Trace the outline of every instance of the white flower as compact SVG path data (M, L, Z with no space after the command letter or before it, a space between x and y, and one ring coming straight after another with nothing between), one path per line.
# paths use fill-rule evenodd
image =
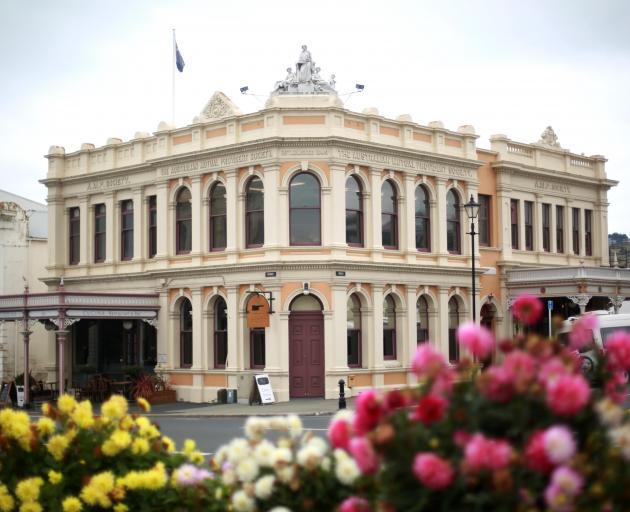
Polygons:
M255 504L254 500L243 490L238 490L240 491L236 491L232 497L232 504L236 512L251 512L254 510Z
M623 457L628 461L630 461L630 425L623 425L623 426L615 428L609 431L608 434L612 444L619 448Z
M266 429L268 425L268 421L266 419L258 417L249 417L245 423L244 429L247 437L251 440L258 440L262 438Z
M284 463L290 463L292 460L292 451L287 448L277 448L274 452L272 456L272 460L274 465Z
M275 507L268 512L291 512L291 510L285 507L279 506L280 507Z
M275 477L272 475L266 475L257 480L255 484L255 496L260 499L264 500L268 499L271 495L273 491L273 487L275 483Z
M285 417L279 416L274 416L269 419L269 424L271 429L278 430L286 430L287 428L287 420Z
M301 420L297 415L290 415L286 417L287 422L287 426L290 436L294 439L298 438L303 432L303 428Z
M290 482L293 478L295 471L293 466L286 466L281 468L277 469L276 473L280 481L285 484Z
M314 445L309 444L299 450L297 454L296 459L299 465L308 469L315 469L319 464L322 458L322 454L319 447Z
M227 456L228 460L234 464L236 464L242 460L250 456L250 448L249 444L247 440L242 438L235 438L229 443L228 448Z
M325 440L320 437L312 437L308 442L307 444L315 449L317 449L321 455L322 456L324 456L328 451L328 445Z
M616 426L620 424L624 417L624 410L610 399L606 398L600 401L594 406L602 423L610 427Z
M334 450L333 454L335 458L336 463L340 463L342 461L350 459L350 457L348 453L344 450L338 448Z
M320 465L321 469L326 472L330 471L332 463L331 458L326 456L327 457L322 458Z
M214 459L219 466L224 462L227 458L228 449L226 445L222 445L216 453L214 457Z
M234 471L230 469L231 470L224 470L221 476L222 481L225 485L230 486L236 483L237 479L236 474Z
M273 456L276 449L272 443L267 440L263 440L254 448L254 456L256 461L260 466L264 467L268 467L272 466L274 461Z
M243 482L249 482L254 480L258 475L259 471L258 464L252 458L248 458L239 462L236 468L236 473L239 479Z
M337 478L342 484L347 485L352 485L355 480L361 475L360 471L357 465L353 459L349 458L338 461L335 468L335 474Z
M351 424L354 417L354 413L350 410L346 409L341 409L333 416L330 422L331 424L335 421L340 420L347 422Z
M560 425L558 426L553 426L546 430L543 436L543 442L546 454L550 461L556 464L565 464L569 459L575 455L576 449L576 443L570 430L564 426Z
M290 449L292 448L294 444L292 440L285 437L282 437L277 440L277 446L281 448L285 448Z

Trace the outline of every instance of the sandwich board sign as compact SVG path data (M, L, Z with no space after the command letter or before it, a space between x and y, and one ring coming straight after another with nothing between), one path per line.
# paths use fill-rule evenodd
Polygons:
M254 378L258 391L260 398L261 404L271 403L275 403L275 398L270 380L267 374L256 374Z

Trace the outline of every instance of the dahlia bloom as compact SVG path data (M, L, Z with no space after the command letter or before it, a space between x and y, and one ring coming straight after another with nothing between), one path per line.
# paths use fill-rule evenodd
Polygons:
M349 443L349 452L350 452L362 473L367 474L372 474L377 471L379 463L378 457L369 440L363 437L353 437Z
M512 449L510 445L507 441L487 438L482 434L478 433L471 437L464 450L464 464L466 468L473 471L490 470L499 470L508 467L512 453Z
M560 416L571 416L578 413L587 405L590 395L590 389L586 380L580 375L566 375L558 378L547 385L546 390L546 401L548 406L552 412Z
M530 437L524 449L524 453L526 464L530 469L543 473L549 473L553 470L554 464L549 460L545 446L544 439L545 431L541 430L536 430Z
M495 342L493 335L487 328L477 325L472 322L468 322L459 326L457 330L457 337L460 344L466 348L476 357L481 359L485 359L492 353Z
M593 341L593 330L597 328L599 322L597 316L591 313L587 313L578 318L574 323L571 331L569 334L569 344L572 349L579 350Z
M524 294L517 297L517 298L512 305L512 311L513 315L517 320L526 325L535 325L540 319L543 312L543 304L537 297L528 294Z
M364 499L356 496L352 496L345 499L340 505L339 512L372 512L368 502Z
M438 491L446 488L451 485L454 478L454 471L449 462L432 453L422 452L416 455L412 469L415 476L422 484L432 490Z
M514 394L514 388L513 377L503 366L492 366L480 376L478 383L480 393L493 402L504 403L509 401Z
M543 442L546 455L551 462L557 465L566 463L576 454L576 443L570 430L564 426L553 426L545 431L543 437Z
M351 436L352 430L350 423L343 419L335 419L330 424L328 430L328 437L333 448L341 448L347 450Z
M446 358L428 343L423 343L417 349L412 361L412 368L418 377L430 378L435 376L447 368Z
M375 391L371 389L361 393L357 399L353 427L355 432L361 435L364 434L375 427L378 423L382 416L384 411Z
M411 413L410 418L414 421L419 421L428 426L443 419L449 402L443 397L438 395L428 394L420 399L415 410Z
M606 352L608 366L614 371L626 371L630 370L630 333L623 331L615 331L607 338L604 344Z

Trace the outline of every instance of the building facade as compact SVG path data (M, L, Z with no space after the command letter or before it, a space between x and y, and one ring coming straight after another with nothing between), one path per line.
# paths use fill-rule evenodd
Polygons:
M472 316L471 265L476 261L476 317L500 335L510 335L514 327L507 312L512 298L525 288L553 301L555 310L571 310L587 294L593 305L630 292L627 275L613 281L577 281L567 274L568 287L556 289L536 268L609 270L607 236L607 190L616 183L606 178L604 157L578 155L561 148L550 127L536 144L517 143L502 135L492 136L490 149L480 149L472 126L449 131L440 121L421 126L405 115L389 120L372 108L360 113L345 110L331 83L302 70L277 84L263 111L242 115L222 93L216 93L192 124L178 129L162 122L154 134L138 133L130 142L112 138L101 148L88 143L72 153L57 145L49 148L47 177L50 239L46 284L53 293L63 279L65 292L80 295L68 330L63 373L71 380L87 366L102 372L117 372L132 364L163 371L184 401L214 401L220 388L234 388L246 398L254 373L268 373L278 400L300 397L335 397L342 377L355 393L368 387L391 388L413 383L410 364L418 343L431 341L452 361L459 358L454 329ZM474 225L478 235L475 253L471 255L470 224L462 206L472 197L482 206ZM84 309L94 292L118 298L115 307ZM253 321L254 314L269 307L268 326ZM139 298L153 303L151 315L137 309ZM530 268L526 283L515 274Z

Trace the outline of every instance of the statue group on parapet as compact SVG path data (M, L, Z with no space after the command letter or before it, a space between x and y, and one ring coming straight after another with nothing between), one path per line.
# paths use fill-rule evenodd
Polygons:
M316 66L316 63L312 60L311 53L304 44L295 66L295 72L292 67L287 68L287 75L284 80L276 82L274 89L272 94L295 93L335 93L335 74L331 75L330 80L326 81L321 78L320 74L321 68Z

